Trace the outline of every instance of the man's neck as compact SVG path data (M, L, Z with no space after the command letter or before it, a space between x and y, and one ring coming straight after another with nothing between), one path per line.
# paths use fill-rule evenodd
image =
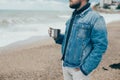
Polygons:
M84 6L88 3L86 2L82 2L80 7L76 9L78 11Z

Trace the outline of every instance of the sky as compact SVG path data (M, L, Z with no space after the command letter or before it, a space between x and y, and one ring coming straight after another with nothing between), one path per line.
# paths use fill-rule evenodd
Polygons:
M67 6L66 3L68 2L65 1L64 3L64 0L0 0L0 9L8 9L23 10L43 10L41 9L45 10L49 9L48 10L51 8L53 10L57 9L61 9L61 10L68 7L65 6Z
M10 9L15 10L69 10L70 9L69 6L69 0L0 0L0 11L1 9L5 10L3 9L12 10ZM96 2L99 2L99 0L90 0L90 2L94 2L92 1Z

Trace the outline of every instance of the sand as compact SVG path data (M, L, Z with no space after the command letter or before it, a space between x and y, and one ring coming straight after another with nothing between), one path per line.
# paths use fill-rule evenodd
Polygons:
M0 80L63 80L62 70L61 65L61 59L60 61L61 55L61 45L55 44L54 40L51 38L47 38L43 40L40 40L32 41L28 44L23 44L26 42L22 41L17 43L11 44L8 46L1 48L0 49ZM120 41L120 22L114 22L109 24L108 23L107 29L108 27L109 42L109 46L107 51L103 57L103 59L98 68L91 73L91 80L120 80Z

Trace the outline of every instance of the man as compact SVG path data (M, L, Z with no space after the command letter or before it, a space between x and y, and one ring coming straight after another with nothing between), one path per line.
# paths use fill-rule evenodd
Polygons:
M91 9L90 5L89 0L69 0L70 2L70 8L71 8L75 9L71 17L66 23L66 29L65 34L59 34L59 35L55 40L55 41L57 44L61 44L62 46L61 53L62 51L62 65L64 80L89 80L89 76L91 72L95 69L96 69L102 58L102 56L105 52L107 48L108 43L107 36L107 31L105 22L103 17L101 16L96 12ZM51 36L51 32L49 29L49 33Z

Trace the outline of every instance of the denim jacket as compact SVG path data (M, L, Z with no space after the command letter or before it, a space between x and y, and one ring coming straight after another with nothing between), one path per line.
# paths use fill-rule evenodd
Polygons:
M74 20L71 33L66 50L65 58L64 61L63 66L66 67L64 66L75 68L80 68L80 69L83 73L83 74L87 75L93 71L97 67L100 62L102 58L102 56L105 52L107 48L108 44L107 33L106 25L103 17L96 12L94 11L89 7L89 8L83 11L82 13L75 16L75 20ZM61 52L63 56L64 47L65 47L67 33L68 31L71 18L66 22L66 27L65 34L60 34L56 40L55 38L55 42L58 44L61 44Z

